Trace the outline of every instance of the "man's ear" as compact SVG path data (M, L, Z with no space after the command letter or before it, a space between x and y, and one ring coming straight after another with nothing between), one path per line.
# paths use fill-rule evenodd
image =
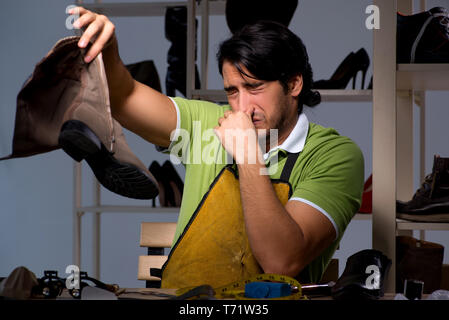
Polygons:
M289 84L290 94L295 97L299 96L300 92L301 93L303 86L303 79L302 75L298 74L299 75L294 76L290 79Z

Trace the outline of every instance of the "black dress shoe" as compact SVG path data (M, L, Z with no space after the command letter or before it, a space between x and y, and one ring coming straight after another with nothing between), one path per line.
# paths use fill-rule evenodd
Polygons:
M448 11L442 7L435 7L427 11L412 15L404 15L398 12L397 15L397 63L449 63L449 22Z
M384 282L388 275L389 270L391 266L391 260L380 251L372 249L367 249L356 253L347 259L346 265L343 273L331 290L332 297L336 300L373 300L378 299L384 295Z
M355 84L357 75L359 71L362 71L362 80L361 89L364 89L366 73L370 63L369 57L365 49L361 48L356 53L350 52L346 57L333 74L330 79L326 80L321 80L314 82L313 87L315 89L345 89L352 78L353 80L352 89L355 89Z

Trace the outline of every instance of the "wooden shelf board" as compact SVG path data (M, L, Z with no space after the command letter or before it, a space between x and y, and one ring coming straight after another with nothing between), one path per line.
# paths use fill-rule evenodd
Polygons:
M426 91L424 90L434 91L449 90L449 63L445 64L397 64L397 90L412 90Z
M449 230L449 223L429 222L417 222L406 220L400 219L396 219L397 230Z
M353 220L372 220L372 214L364 213L356 213L354 217L353 216Z
M372 90L316 90L320 92L322 98L322 102L372 102ZM206 90L192 90L192 98L197 99L217 102L218 103L227 103L226 93L222 90L213 90L210 89Z
M103 14L109 17L133 17L164 16L167 7L182 6L186 6L188 1L167 1L165 2L141 2L119 3L90 3L82 4L82 6L89 10ZM225 13L225 1L209 1L209 9L210 15L220 15ZM197 15L201 15L201 10L197 10Z
M372 102L372 90L317 90L320 92L323 102Z

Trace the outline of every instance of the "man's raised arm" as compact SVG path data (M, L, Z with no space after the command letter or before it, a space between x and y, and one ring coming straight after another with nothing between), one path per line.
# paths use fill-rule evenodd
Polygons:
M121 60L119 55L118 44L115 34L115 26L106 16L97 14L82 7L77 7L68 12L72 14L79 14L79 18L74 23L74 28L82 28L84 32L78 44L82 48L86 48L88 44L92 43L84 58L86 62L92 61L98 54L102 54L108 83L111 107L113 117L120 122L122 126L137 134L148 141L157 145L167 147L170 143L170 133L176 128L177 118L175 107L168 97L149 87L134 80Z

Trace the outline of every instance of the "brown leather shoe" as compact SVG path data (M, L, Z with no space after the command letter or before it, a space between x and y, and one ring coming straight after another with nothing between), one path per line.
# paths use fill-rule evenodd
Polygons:
M37 64L33 73L25 83L18 95L15 127L12 154L4 159L29 156L51 151L62 147L64 151L77 161L85 159L102 185L111 191L127 197L139 199L151 199L157 196L158 192L157 182L148 170L128 147L120 125L111 115L107 80L101 55L87 65L83 60L85 49L78 48L79 37L69 37L59 40L44 58Z

